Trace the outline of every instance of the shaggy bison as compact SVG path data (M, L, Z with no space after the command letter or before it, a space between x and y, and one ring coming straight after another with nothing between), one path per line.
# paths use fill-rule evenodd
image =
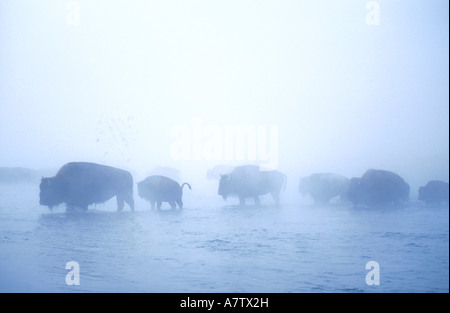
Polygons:
M156 204L158 210L161 208L162 202L168 202L173 209L177 208L176 207L177 203L180 209L184 208L183 207L182 196L182 190L185 184L191 189L191 186L187 183L183 183L180 187L179 183L167 177L158 175L153 175L148 177L142 181L138 183L138 195L142 198L150 202L153 210Z
M132 176L128 171L108 166L93 163L83 162L72 162L66 164L57 172L56 176L48 178L42 178L40 185L40 204L45 205L51 208L62 203L66 204L67 209L79 208L85 210L92 204L103 203L116 195L118 211L122 210L125 202L129 205L134 212L133 186L133 180Z
M348 199L355 205L362 204L369 206L374 206L390 204L401 204L409 201L410 186L397 174L389 171L382 170L368 169L361 178L351 178L349 188L347 195Z
M330 199L335 197L340 196L341 199L346 197L347 192L349 185L349 179L341 175L336 174L332 173L316 173L306 177L304 177L300 180L299 187L299 192L304 196L310 195L316 204L321 203L328 203Z
M259 196L270 193L278 205L279 201L279 195L282 188L286 183L286 177L284 174L277 171L260 171L258 166L249 165L245 166L238 166L228 175L222 175L219 184L218 194L222 196L226 200L228 196L236 196L239 198L241 206L245 205L245 198L253 198L256 205L260 204Z
M418 191L418 199L428 204L434 205L442 203L449 203L449 183L444 182L442 181L434 180L429 182L424 186L420 187Z

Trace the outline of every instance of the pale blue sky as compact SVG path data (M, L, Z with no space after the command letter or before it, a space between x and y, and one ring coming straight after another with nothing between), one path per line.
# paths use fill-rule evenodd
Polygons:
M416 0L380 1L380 26L366 25L366 0L293 1L229 1L96 1L78 0L80 21L78 26L66 25L66 0L23 1L3 0L0 5L0 166L58 167L72 160L87 160L130 168L150 168L159 165L188 168L209 167L215 162L185 161L181 163L171 159L170 148L174 140L170 135L171 129L180 125L191 126L195 118L219 127L230 125L277 125L279 132L279 169L306 174L313 171L336 171L349 176L362 174L368 167L391 169L413 179L448 179L449 147L449 30L448 0Z

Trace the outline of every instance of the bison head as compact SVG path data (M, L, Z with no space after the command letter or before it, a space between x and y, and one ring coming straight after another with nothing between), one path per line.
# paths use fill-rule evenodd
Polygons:
M51 208L54 206L58 205L63 202L62 200L63 196L59 187L60 187L58 183L55 179L56 178L44 178L44 176L41 180L40 187L40 202L39 200L40 205L45 205Z
M219 185L218 194L222 196L224 200L226 200L231 191L230 188L230 179L229 175L221 175L220 182L219 180Z

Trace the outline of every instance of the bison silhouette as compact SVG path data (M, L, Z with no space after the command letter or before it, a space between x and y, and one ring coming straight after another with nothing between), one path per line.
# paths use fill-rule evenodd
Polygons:
M351 178L347 195L348 199L355 205L362 204L370 207L384 205L400 205L409 201L410 186L397 174L393 172L384 170L368 169L361 178Z
M127 171L109 166L86 162L70 162L61 167L55 177L42 178L40 184L40 204L48 206L50 209L55 206L64 203L66 204L66 209L69 210L76 208L87 210L89 205L94 204L102 203L116 196L117 201L118 211L122 210L125 202L129 205L131 210L134 211L133 187L133 179L131 174Z
M428 182L425 186L421 186L418 191L418 200L424 201L428 205L435 205L443 203L449 203L449 183L437 180L433 180Z
M138 195L142 198L150 202L152 209L154 209L156 204L158 210L161 208L162 202L168 202L173 210L176 208L177 203L180 209L184 208L183 207L182 196L182 190L185 184L191 189L190 183L183 183L180 187L179 183L165 176L157 175L148 176L148 177L142 181L138 183Z
M240 205L244 207L246 198L253 198L256 205L260 205L260 200L259 196L270 193L278 206L279 202L279 197L282 187L286 185L286 175L277 171L260 171L258 166L251 165L237 166L229 175L222 175L219 184L218 194L222 196L225 200L230 196L237 196L240 201Z
M316 204L320 204L327 203L333 198L339 196L341 200L345 199L349 185L349 179L341 175L333 173L315 173L308 176L302 178L299 183L299 192L304 196L309 195L313 199Z

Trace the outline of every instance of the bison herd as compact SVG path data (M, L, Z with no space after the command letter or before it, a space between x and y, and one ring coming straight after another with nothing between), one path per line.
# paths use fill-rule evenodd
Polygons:
M70 162L61 167L54 177L42 178L40 184L40 204L51 208L60 204L65 204L68 210L76 209L87 210L89 205L105 202L115 196L117 201L117 208L120 212L126 203L134 212L133 185L133 178L130 172L118 168L87 162ZM389 205L403 205L409 201L410 187L398 174L389 171L369 169L360 177L351 179L334 173L316 173L300 179L298 191L305 196L309 196L318 204L328 203L332 198L338 198L344 202L349 202L356 206L362 205L369 207ZM225 199L229 197L237 197L241 205L245 205L245 200L251 197L256 205L260 205L260 196L270 194L276 204L279 204L280 194L286 187L286 175L278 171L261 171L258 166L250 165L236 166L231 172L220 176L218 194ZM180 184L174 180L161 175L153 175L137 183L138 195L143 199L150 202L152 209L156 206L159 210L163 202L167 202L174 210L177 206L183 209L182 195L184 186L191 187L188 183ZM433 180L418 189L418 199L429 205L449 202L449 184L441 181Z

